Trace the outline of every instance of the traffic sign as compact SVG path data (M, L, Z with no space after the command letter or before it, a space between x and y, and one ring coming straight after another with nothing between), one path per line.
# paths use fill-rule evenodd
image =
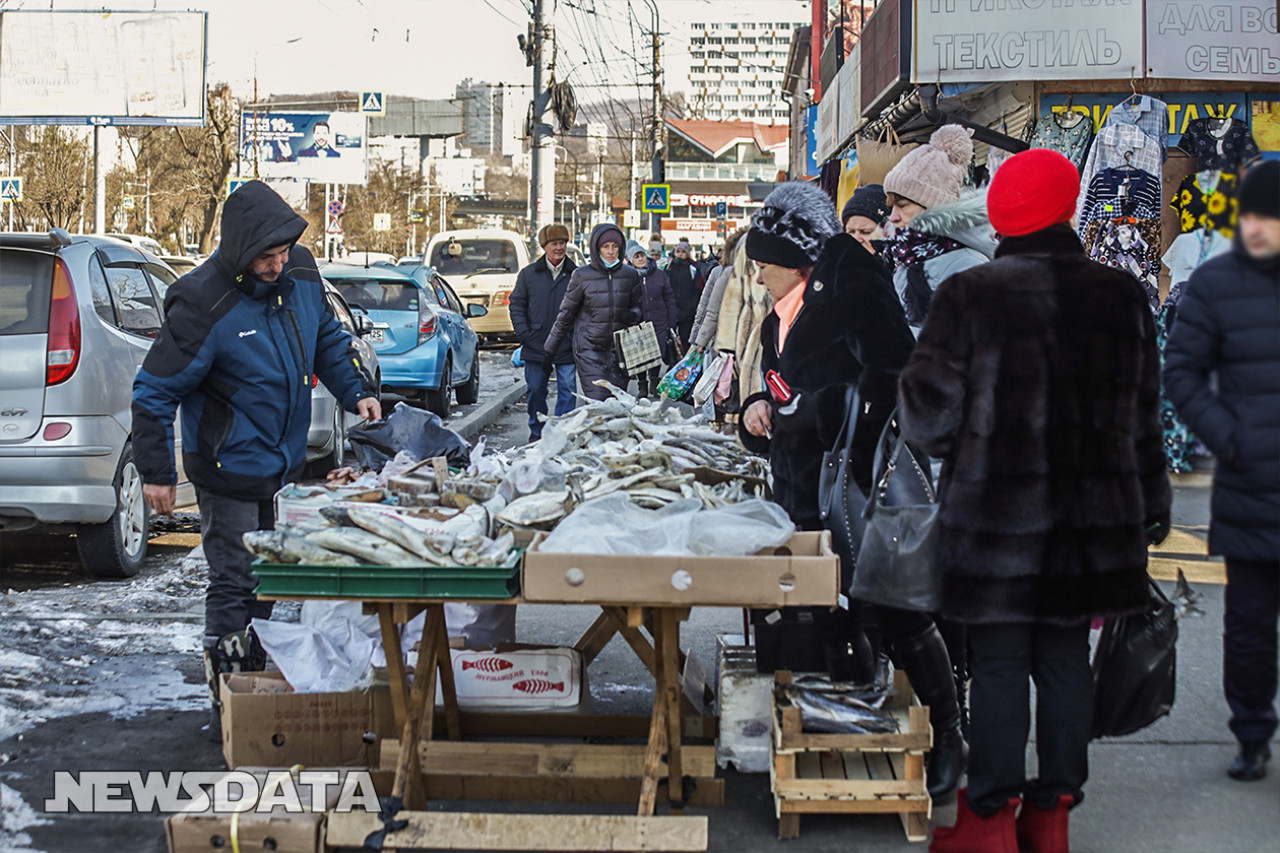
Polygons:
M386 107L385 92L381 91L375 91L365 90L360 92L360 112L365 115L378 116L384 116L386 112Z
M131 210L135 209L135 200L131 195L122 197L121 205L124 210Z
M342 200L333 200L328 203L327 211L331 216L338 216L342 214L344 208Z
M326 234L331 235L339 235L343 234L343 228L336 220L332 220L326 228Z
M409 223L420 223L425 221L425 213L424 209L411 209L409 215Z
M641 215L639 210L625 210L623 213L623 223L625 228L639 228L641 224Z
M715 215L720 218L723 218L727 216L727 202L722 201L715 203Z
M15 176L5 176L0 178L0 202L17 202L23 200L23 178Z
M642 211L646 213L660 213L664 214L670 212L670 184L643 184L642 189Z
M375 213L373 219L373 226L375 231L389 231L391 228L391 213Z
M229 178L227 181L227 194L228 196L236 191L243 185L249 182L249 179Z

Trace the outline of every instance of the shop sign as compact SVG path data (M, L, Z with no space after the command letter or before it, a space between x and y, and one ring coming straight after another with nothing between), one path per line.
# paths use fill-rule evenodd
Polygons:
M816 120L817 106L809 106L801 112L802 122L800 128L804 135L806 142L804 163L800 164L797 177L814 177L818 175L820 170L820 162L817 156Z
M1275 0L1234 0L1230 2L1193 2L1189 0L1147 0L1147 59L1149 76L1162 78L1246 81L1275 81L1280 74L1280 42L1277 25L1277 5Z
M730 219L726 220L712 219L695 219L691 218L681 219L664 218L662 222L662 232L705 233L716 233L721 223L731 230L738 228L741 223L740 220Z
M919 83L987 82L1008 80L1113 79L1141 76L1143 68L1143 0L915 0L916 16L913 80Z
M824 91L822 100L817 106L815 134L816 138L816 154L818 163L823 163L836 153L837 147L838 83L837 79L832 80L832 86Z
M843 146L861 126L862 122L860 64L860 44L855 44L852 51L837 75L836 84L838 93L837 138L837 148Z
M877 113L909 87L911 67L911 51L912 17L916 0L882 0L865 22L859 43L861 68L860 76L862 109L871 114Z
M671 207L713 207L721 203L739 207L754 205L749 195L704 194L700 193L671 193Z

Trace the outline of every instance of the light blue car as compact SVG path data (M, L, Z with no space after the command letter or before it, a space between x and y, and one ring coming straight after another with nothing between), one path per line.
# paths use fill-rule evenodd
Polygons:
M320 271L355 311L368 314L374 328L364 336L378 355L383 389L424 403L428 409L445 418L450 414L455 390L458 404L470 404L479 401L479 340L468 319L486 315L484 306L462 303L444 279L431 267L418 266L408 269L382 264L363 266L328 264Z

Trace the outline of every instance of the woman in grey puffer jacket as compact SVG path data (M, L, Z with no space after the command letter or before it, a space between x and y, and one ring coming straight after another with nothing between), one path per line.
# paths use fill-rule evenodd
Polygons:
M615 331L640 323L642 315L643 294L641 280L635 269L623 264L621 255L625 239L617 226L610 223L602 223L594 228L589 240L591 262L574 270L556 320L546 340L545 359L550 361L572 329L575 365L584 395L592 400L604 400L610 396L608 390L594 384L598 380L605 380L621 388L627 387L629 377L619 366L613 343Z

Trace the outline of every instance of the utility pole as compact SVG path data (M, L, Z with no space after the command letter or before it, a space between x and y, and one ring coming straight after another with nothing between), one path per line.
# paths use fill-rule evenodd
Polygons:
M551 126L542 119L550 101L549 87L554 74L555 54L554 19L557 0L533 0L533 21L528 42L521 38L520 42L533 69L533 102L531 136L530 207L532 231L531 240L536 241L537 234L554 217L555 154Z
M94 210L94 233L103 234L106 230L105 201L106 187L106 175L107 169L101 143L102 127L96 124L93 128L94 178L95 193Z
M660 22L658 10L655 0L644 0L651 10L652 70L652 162L651 179L653 183L663 183L665 176L663 157L663 133L660 52ZM660 214L650 214L650 230L656 235L660 234Z

